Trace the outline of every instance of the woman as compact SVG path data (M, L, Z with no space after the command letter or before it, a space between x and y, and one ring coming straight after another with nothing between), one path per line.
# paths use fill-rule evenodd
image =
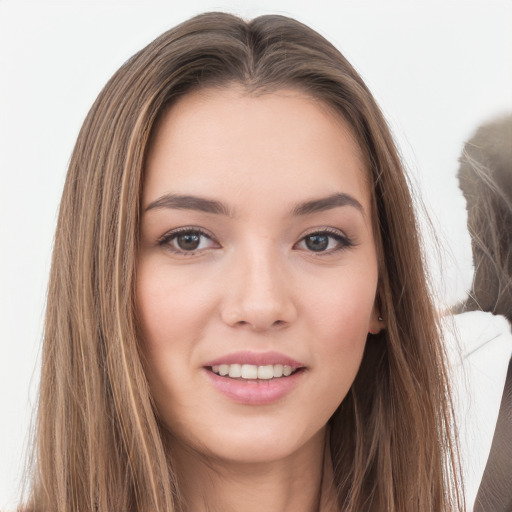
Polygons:
M426 281L411 198L397 152L382 115L362 80L339 52L319 35L295 20L269 15L247 22L225 13L199 15L161 36L127 62L106 85L84 123L71 160L59 216L49 291L33 483L28 510L247 510L440 511L461 508L454 448L450 432L451 412L441 340Z

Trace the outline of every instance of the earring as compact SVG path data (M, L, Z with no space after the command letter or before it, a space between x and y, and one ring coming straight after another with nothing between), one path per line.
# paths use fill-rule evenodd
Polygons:
M379 316L378 319L379 322L382 322L383 321L383 317Z

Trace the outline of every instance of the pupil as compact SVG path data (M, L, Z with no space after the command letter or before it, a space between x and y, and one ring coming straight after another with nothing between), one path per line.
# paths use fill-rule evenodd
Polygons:
M177 241L180 248L184 250L192 250L196 249L199 245L200 241L200 235L196 234L182 234L177 237Z
M328 244L328 236L324 235L311 235L306 238L306 245L310 250L318 252L323 251L327 248Z

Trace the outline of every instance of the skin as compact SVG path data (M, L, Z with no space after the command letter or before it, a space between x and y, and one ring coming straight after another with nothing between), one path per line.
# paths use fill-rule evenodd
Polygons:
M137 284L138 311L142 328L146 372L158 413L170 432L169 441L182 482L184 498L191 510L202 511L208 506L222 510L317 511L324 470L322 508L329 511L329 461L324 456L328 420L345 397L358 371L368 333L380 330L375 301L378 275L367 174L357 145L346 123L321 103L291 89L257 96L249 95L236 86L190 93L171 107L161 119L149 150L144 184ZM294 387L285 396L270 404L252 405L238 403L215 389L204 366L208 361L242 350L254 353L276 351L301 362L304 367ZM160 199L168 194L197 196L221 202L230 215L173 207ZM347 193L355 202L301 215L291 213L298 203ZM185 250L173 230L189 227L204 230L196 250ZM312 233L318 233L327 246L311 251Z

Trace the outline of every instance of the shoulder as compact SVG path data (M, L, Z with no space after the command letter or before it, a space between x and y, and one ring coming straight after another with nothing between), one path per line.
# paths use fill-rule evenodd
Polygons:
M472 311L453 316L456 329L463 351L463 357L471 357L481 350L485 350L492 347L500 346L505 352L512 353L512 337L511 326L505 317L494 315L490 313L479 311Z
M461 365L468 365L480 367L485 374L490 369L489 375L495 375L496 368L500 368L504 383L509 359L512 355L512 335L511 326L505 317L479 311L473 311L444 317L442 325L450 367L455 368Z
M461 452L461 459L464 476L467 502L473 504L481 480L490 451L509 364L512 354L512 336L511 327L506 318L484 312L474 311L446 318L444 324L454 405L455 417Z

